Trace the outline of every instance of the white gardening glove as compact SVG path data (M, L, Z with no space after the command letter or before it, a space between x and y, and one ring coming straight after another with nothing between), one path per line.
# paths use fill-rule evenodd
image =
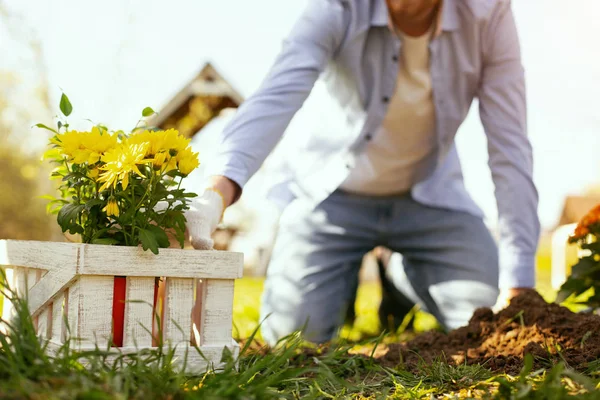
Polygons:
M501 311L510 305L511 300L515 297L521 294L531 292L535 292L535 289L531 288L513 288L509 289L502 289L499 294L496 304L492 308L493 313L497 313Z
M188 204L190 208L184 211L184 215L187 221L186 225L190 241L195 250L213 250L214 242L211 237L222 217L224 210L224 201L222 195L217 191L210 189L206 189L200 196L193 198ZM160 201L154 208L155 211L162 211L168 207L168 202Z
M193 199L189 204L190 208L184 212L187 222L187 227L191 244L196 250L208 250L213 249L214 242L211 237L220 221L224 211L224 200L221 194L216 191L211 189L206 189L203 194Z

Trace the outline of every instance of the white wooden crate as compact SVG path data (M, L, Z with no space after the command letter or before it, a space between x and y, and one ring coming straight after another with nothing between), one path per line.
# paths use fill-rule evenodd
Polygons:
M218 369L223 351L226 346L236 357L240 349L232 337L232 316L234 280L243 276L243 254L234 252L163 249L156 255L137 247L123 247L70 243L0 240L0 263L7 271L8 282L20 297L27 299L39 336L49 341L49 348L59 347L68 339L72 346L82 350L113 346L125 353L156 347L161 333L163 342L175 347L179 363L187 352L187 372L205 372L207 365ZM115 298L115 281L120 279L125 290L124 302ZM109 343L111 335L118 336L112 329L122 324L122 343ZM124 308L123 322L113 321L113 304L117 308ZM10 303L5 300L3 319L10 315ZM160 330L156 322L158 313L163 326ZM194 346L199 347L204 357L199 355Z

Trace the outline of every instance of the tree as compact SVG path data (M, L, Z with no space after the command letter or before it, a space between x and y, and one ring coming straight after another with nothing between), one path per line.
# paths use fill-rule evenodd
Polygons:
M41 144L45 141L41 133L32 131L33 122L49 120L49 111L45 70L41 61L41 47L28 30L23 30L22 20L17 24L9 12L0 5L0 34L8 38L6 42L11 49L0 49L11 69L0 69L0 156L0 238L47 240L54 238L57 231L53 217L46 214L44 201L39 196L53 190L49 178L49 167L41 164L40 159ZM31 71L31 65L36 65L35 80L24 79L21 71ZM27 64L27 69L14 60L21 59ZM17 25L20 29L11 29Z

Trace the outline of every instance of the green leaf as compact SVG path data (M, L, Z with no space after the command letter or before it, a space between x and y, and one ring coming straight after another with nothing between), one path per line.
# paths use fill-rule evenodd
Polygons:
M48 130L57 134L60 133L54 129L47 126L43 124L39 123L37 124L34 125L34 126L39 128Z
M565 301L572 295L577 295L582 293L586 291L589 287L586 283L585 279L575 278L571 276L567 280L561 287L557 293L556 302L561 303Z
M151 116L152 115L156 113L151 107L145 107L142 112L142 116L145 117Z
M161 228L155 225L149 225L148 229L154 236L160 248L167 248L170 246L170 242L168 237L164 230Z
M73 109L73 108L67 96L63 93L60 100L60 109L63 114L63 115L68 116L70 115Z
M113 238L98 238L92 240L92 244L109 245L114 245L119 243L119 241Z
M83 234L84 230L85 229L81 226L73 223L74 224L69 225L68 229L69 233L74 235L77 234ZM64 229L63 232L65 231Z
M68 229L74 231L72 225L76 225L80 213L84 210L85 206L76 204L67 204L60 209L57 217L57 221L62 228L64 233Z
M61 121L59 121L58 120L57 125L59 132L60 130L63 125Z
M49 195L39 195L41 196L37 196L37 198L45 200L54 201L58 200L57 199L55 196Z
M102 205L106 204L103 201L99 199L91 199L85 203L85 207L88 211L95 206Z
M524 358L523 363L524 361L524 365L522 370L520 373L520 377L525 378L523 377L527 377L532 370L533 368L533 360L534 362L533 356L529 353L527 353Z
M151 231L139 228L139 235L143 250L147 250L150 249L154 254L158 254L158 244L156 239L154 235Z

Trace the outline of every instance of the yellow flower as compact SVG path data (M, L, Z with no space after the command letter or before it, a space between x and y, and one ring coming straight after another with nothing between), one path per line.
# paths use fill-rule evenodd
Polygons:
M76 164L80 164L86 162L89 157L89 153L86 149L84 143L84 137L87 132L72 131L68 131L62 134L57 135L51 139L51 143L58 145L62 152L62 153L66 155L70 161Z
M163 167L163 172L166 172L177 169L177 161L175 157L170 157L167 163Z
M190 148L187 148L181 152L177 154L178 162L178 167L180 171L183 175L188 175L195 169L200 165L198 158L198 153L193 153Z
M157 153L160 146L160 138L153 134L154 132L146 130L130 135L125 142L126 145L146 145L146 152L145 157L150 157Z
M99 175L99 171L98 168L94 168L89 170L87 176L92 179L96 181Z
M163 152L156 153L154 156L153 163L154 167L158 169L160 169L163 165L165 162L167 158L167 153L163 151Z
M133 172L142 177L146 177L139 170L137 165L149 162L153 160L144 158L147 151L148 143L145 144L136 144L122 145L114 149L109 151L101 158L106 164L99 168L104 171L99 180L104 183L100 189L101 191L111 186L116 187L120 180L124 191L128 187L130 174Z
M91 132L84 135L83 142L84 146L89 152L88 163L93 164L99 161L102 155L117 146L117 135L106 132L102 132L99 128L93 127Z
M107 213L107 216L114 216L118 217L119 215L119 209L118 204L115 198L114 197L110 197L108 201L106 206L102 209Z
M146 157L152 157L161 152L167 152L173 156L182 151L189 145L190 140L180 135L178 131L174 129L169 129L165 131L150 131L146 130L132 135L127 139L127 144L140 144L147 143L149 147L147 149Z
M76 164L80 164L84 163L93 164L99 161L102 155L107 151L113 148L117 145L117 136L109 134L108 132L102 132L97 127L93 127L91 132L69 131L55 136L50 142L58 146L62 153L66 155L70 161Z
M172 156L177 155L188 147L191 139L186 138L182 135L180 135L178 131L174 129L168 129L162 133L164 140L164 144L165 150L168 150Z

